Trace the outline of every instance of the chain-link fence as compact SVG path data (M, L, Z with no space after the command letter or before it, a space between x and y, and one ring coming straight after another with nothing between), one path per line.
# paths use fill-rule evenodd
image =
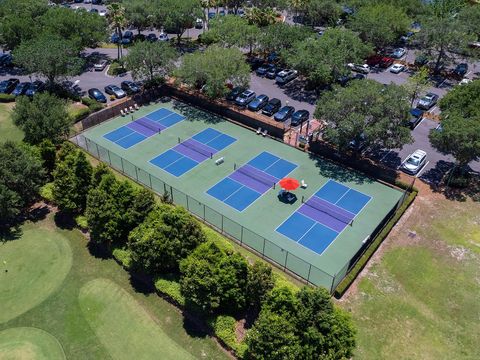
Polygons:
M135 181L149 188L160 196L167 194L176 205L182 206L195 216L242 246L249 249L283 270L292 274L316 286L322 286L326 288L332 293L353 265L354 261L347 262L338 274L332 275L305 261L260 235L241 225L210 207L170 185L115 153L108 150L82 134L78 134L71 140L94 156ZM370 242L382 226L379 226L371 237ZM392 217L388 216L381 225L385 224ZM395 209L391 212L395 214Z

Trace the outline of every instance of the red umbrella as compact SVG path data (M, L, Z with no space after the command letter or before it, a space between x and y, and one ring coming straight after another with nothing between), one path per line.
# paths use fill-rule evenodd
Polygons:
M288 191L294 190L298 188L300 186L299 181L293 178L282 178L279 183L281 187L282 188Z

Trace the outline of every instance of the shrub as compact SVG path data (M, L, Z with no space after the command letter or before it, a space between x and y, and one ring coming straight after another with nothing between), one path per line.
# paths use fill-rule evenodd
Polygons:
M89 115L91 111L89 107L85 108L83 108L77 109L71 112L69 115L73 123L75 123Z
M50 182L41 187L39 193L41 197L45 200L49 202L53 202L54 201L53 192L53 182Z
M131 268L131 254L129 250L128 249L120 248L115 248L112 253L113 256L116 260L118 262L127 270Z
M111 76L117 76L126 72L126 70L123 66L123 65L115 61L111 63L108 69L107 74Z
M156 290L161 293L167 296L180 306L185 307L185 297L181 293L181 286L179 280L179 274L165 274L160 277L156 278L155 282L154 282Z
M4 103L13 102L15 101L15 96L10 94L0 94L0 103Z
M247 350L247 345L243 341L239 342L236 336L236 321L234 317L223 315L218 316L208 320L209 325L213 330L215 334L226 346L234 351L238 358L243 358L246 350Z
M87 230L88 228L88 222L86 217L82 215L79 215L75 217L75 221L77 225L80 229Z
M87 106L90 110L90 112L95 112L99 110L103 109L104 105L100 103L95 100L88 97L84 97L81 99L81 103Z

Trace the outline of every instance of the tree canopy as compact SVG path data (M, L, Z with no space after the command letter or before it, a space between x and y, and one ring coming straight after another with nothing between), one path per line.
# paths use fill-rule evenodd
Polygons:
M388 149L399 148L412 141L410 130L405 126L409 116L409 97L404 88L393 84L385 86L372 80L356 80L346 87L340 87L331 92L325 92L318 101L315 116L326 121L328 126L325 131L325 138L342 150L347 150L350 146L352 140L358 144L362 143L366 146L376 145ZM356 145L352 148L359 150Z
M15 125L22 129L25 135L24 140L31 144L38 144L47 139L57 144L64 140L69 133L72 122L68 115L65 102L53 95L46 93L38 93L31 99L25 96L19 97L16 102L16 105L12 113L12 119Z
M279 52L292 48L297 43L310 37L315 34L309 28L301 26L295 26L284 23L276 23L262 29L259 39L259 46L262 51L266 53Z
M199 0L184 0L180 1L176 0L159 0L155 9L153 16L153 20L156 27L159 28L164 27L166 31L177 35L177 42L179 43L182 36L188 28L192 27L196 19L202 17L202 8Z

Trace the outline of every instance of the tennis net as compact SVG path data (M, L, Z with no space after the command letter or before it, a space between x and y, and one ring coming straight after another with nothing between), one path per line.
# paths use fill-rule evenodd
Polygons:
M135 122L146 128L156 132L160 133L161 129L161 125L160 124L156 125L152 124L151 121L144 119L140 118L135 121Z
M305 202L304 200L305 204L315 209L325 213L330 216L346 224L351 225L353 224L353 217L348 217L350 216L340 213L340 212L333 209L329 206L320 201L315 199L315 195Z
M200 146L195 144L193 141L188 141L188 140L181 143L185 146L201 154L210 158L212 158L213 154L214 153L210 152L204 148L200 147Z
M271 187L275 187L275 181L273 181L267 177L259 174L251 170L244 166L239 168L238 167L237 171L254 179L255 180Z

